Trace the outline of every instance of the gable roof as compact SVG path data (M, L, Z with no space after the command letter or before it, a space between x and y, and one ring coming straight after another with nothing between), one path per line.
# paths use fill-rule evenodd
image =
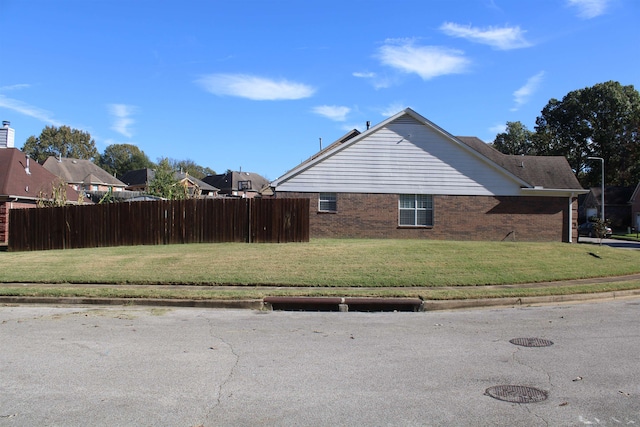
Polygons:
M230 193L234 191L241 191L258 192L264 187L269 184L268 180L256 173L249 172L229 171L224 174L210 175L204 178L203 181L219 189L223 193ZM251 188L239 188L241 182L246 182L251 181Z
M155 170L148 168L129 171L122 176L122 180L128 187L135 186L142 186L146 187L155 177ZM187 180L201 189L206 192L215 192L219 189L211 185L184 172L174 172L174 178L180 181Z
M350 173L346 150L361 142L368 146L359 148L359 154L369 156L372 150L381 149L380 158L387 157L383 180L403 174L411 175L413 179L426 179L408 163L429 157L438 161L450 171L459 165L463 168L454 178L466 179L467 185L475 186L476 192L482 175L488 176L493 189L485 188L489 192L505 191L513 193L518 188L521 195L523 191L549 192L576 193L586 192L580 185L569 165L564 157L511 156L500 153L476 137L455 137L409 108L408 108L363 132L355 134L346 139L340 139L272 182L274 188L286 183L285 188L301 188L310 185L301 183L315 178L315 186L319 188L320 176L331 181L331 188L337 188L339 178L331 175L334 171ZM365 174L373 180L382 179L372 171L366 171L360 160L351 153L351 163L360 168L360 176ZM440 148L447 150L445 160L434 157L434 153L428 153L427 148L436 147L432 144L440 144ZM441 184L448 183L444 174L439 181L431 176L431 184L423 183L422 188L427 188L437 182ZM407 152L403 152L403 158L393 159L403 150L410 149L411 145L413 149L407 158ZM411 129L423 135L400 134L396 133ZM375 183L363 185L363 191L372 191L375 187ZM320 167L321 162L331 161L332 172L329 166ZM501 176L502 184L498 184L496 172ZM386 146L377 142L386 137ZM293 179L297 179L298 185L288 184ZM296 178L306 173L306 179ZM393 143L387 138L394 138L398 141ZM389 168L397 169L395 176ZM414 144L413 139L424 138ZM464 176L471 171L475 176ZM424 161L420 166L424 172ZM386 185L385 181L377 183L381 185ZM339 162L343 162L341 166L336 167ZM462 191L459 186L457 191Z
M201 190L207 192L217 192L219 189L211 185L184 172L175 172L175 178L182 182L182 181L186 180L190 182Z
M605 186L605 205L628 205L632 202L636 187L630 186ZM593 203L594 206L600 206L601 202L602 186L598 187L591 187L589 194L590 203Z
M23 152L16 148L2 148L0 151L0 197L7 198L17 198L27 200L36 200L40 199L41 194L51 194L53 187L59 179L59 178L32 159L29 160L28 165L29 174L27 171L27 157ZM74 202L78 202L78 193L71 188L65 185L68 201Z
M89 160L84 159L60 158L51 156L43 163L43 167L70 184L88 184L101 185L124 188L126 185L120 180L116 178Z
M142 185L146 186L154 178L155 174L153 170L148 168L141 169L133 170L127 172L121 177L121 181L125 183L128 186L138 186Z

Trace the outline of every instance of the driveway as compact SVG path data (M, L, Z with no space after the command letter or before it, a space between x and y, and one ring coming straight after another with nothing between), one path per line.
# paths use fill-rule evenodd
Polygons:
M602 239L602 244L612 247L624 249L640 249L640 242L629 241L613 239L608 239L604 238L606 239ZM600 244L600 239L596 238L580 237L578 243Z
M0 426L50 425L79 426L269 426L278 425L349 426L452 426L640 425L640 371L637 364L640 351L640 298L585 304L417 313L352 313L270 312L187 308L0 306Z

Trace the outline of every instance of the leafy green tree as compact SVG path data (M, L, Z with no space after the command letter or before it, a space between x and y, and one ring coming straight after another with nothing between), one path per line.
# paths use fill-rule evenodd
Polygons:
M151 162L144 152L134 145L130 144L114 144L107 146L97 163L101 168L114 175L120 177L129 171L134 170L153 167L153 162Z
M184 172L198 179L201 179L209 175L215 175L215 171L208 167L204 167L199 165L192 160L188 159L182 160L169 159L169 162L174 169L174 170Z
M41 190L38 195L38 199L36 203L36 207L58 207L63 206L67 204L67 189L68 187L66 183L60 179L55 180L57 181L52 182L51 187L51 194Z
M160 197L170 200L183 199L188 198L188 193L187 189L175 176L175 171L167 158L163 158L159 162L155 170L155 175L153 180L149 183L148 194Z
M507 127L505 132L497 134L492 147L505 154L518 155L535 155L536 151L533 145L533 132L527 129L525 125L518 121L516 122L506 122Z
M66 126L57 127L53 126L46 126L41 133L39 137L31 136L27 139L21 150L27 154L32 158L41 163L45 161L49 156L58 156L72 158L92 160L93 161L99 157L94 141L89 133Z
M619 82L610 81L568 93L562 100L551 99L536 120L536 131L533 139L538 155L565 155L584 187L599 186L601 173L597 164L587 159L589 156L605 158L606 183L610 185L636 185L640 179L640 93L632 86L622 86Z

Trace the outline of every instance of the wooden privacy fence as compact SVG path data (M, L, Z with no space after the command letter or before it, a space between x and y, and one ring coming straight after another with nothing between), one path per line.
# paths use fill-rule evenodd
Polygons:
M10 210L8 250L15 251L42 250L133 245L153 245L191 243L241 242L309 242L309 199L215 199L192 199L176 201L149 201L25 209Z

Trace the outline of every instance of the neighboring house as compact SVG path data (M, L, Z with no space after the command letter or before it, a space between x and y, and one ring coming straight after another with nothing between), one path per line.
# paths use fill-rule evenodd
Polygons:
M0 245L4 246L8 243L9 213L10 209L25 208L33 208L37 206L38 201L50 200L55 188L62 186L66 193L66 200L70 203L78 203L78 193L63 183L60 179L36 162L30 159L21 151L14 147L14 130L9 127L9 122L3 122L3 126L0 130Z
M635 188L630 199L631 211L631 227L634 227L636 232L640 232L640 182Z
M582 188L564 157L515 156L502 154L475 137L455 137L409 108L362 133L352 132L324 149L271 183L275 197L304 197L310 199L310 237L425 238L434 239L553 241L577 242L577 196L588 191Z
M140 169L128 171L121 177L121 181L125 182L126 190L133 191L143 192L147 191L149 183L153 180L155 174L153 170L148 168L143 168L145 169Z
M609 221L611 227L615 230L626 230L627 227L635 226L632 222L632 198L635 193L636 187L610 186L605 186L604 211L605 219ZM602 187L592 187L579 208L579 213L580 223L587 222L591 217L601 217L601 201Z
M110 191L115 192L124 191L126 185L120 180L116 178L89 160L68 158L62 158L51 156L43 163L43 167L55 175L59 177L77 191L85 192L100 191L98 192Z
M226 196L235 197L252 198L261 195L261 191L269 188L269 181L260 175L256 173L237 171L228 171L227 173L207 176L203 180L213 186L219 188L219 193Z
M126 185L127 190L132 191L147 192L149 185L156 175L153 169L147 168L129 171L122 176L122 180ZM174 176L182 185L186 185L190 194L192 195L207 197L215 197L218 192L217 188L184 172L175 172Z

